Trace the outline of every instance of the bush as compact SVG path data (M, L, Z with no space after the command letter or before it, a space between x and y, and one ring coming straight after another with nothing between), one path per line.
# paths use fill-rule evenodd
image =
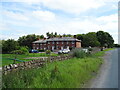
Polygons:
M46 50L46 54L50 55L51 53L51 51L50 50Z
M20 47L20 49L18 50L11 51L12 54L28 54L28 50L27 47Z
M15 50L10 53L14 54L23 54L23 51L19 50Z
M81 49L76 49L78 48L74 49L73 49L70 54L74 57L81 58L87 57L85 56L88 54L84 53L86 52Z
M39 52L44 52L46 50L38 49Z
M23 53L24 54L28 54L29 52L27 48L28 47L21 47L20 49Z
M92 48L88 48L88 51L93 51L93 49Z

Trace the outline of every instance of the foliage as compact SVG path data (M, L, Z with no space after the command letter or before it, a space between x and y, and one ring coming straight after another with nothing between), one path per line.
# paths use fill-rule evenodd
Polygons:
M99 41L97 40L96 33L94 32L90 32L88 33L84 36L83 41L83 43L84 41L83 46L89 47L90 46L95 47L100 45Z
M81 40L82 42L82 47L86 47L90 46L95 47L101 46L101 47L105 46L103 47L113 47L113 45L114 41L112 36L107 32L101 31L97 31L99 32L90 32L86 34L77 34L77 39Z
M114 47L120 47L120 44L114 44Z
M18 50L11 51L12 54L28 54L29 52L28 53L28 48L26 47L20 47L20 49Z
M40 49L37 50L40 52L44 52L46 50Z
M57 32L53 33L54 32L49 33L51 32L47 32L46 35L48 38L57 37L73 37L73 35L69 34L65 34L61 35L59 34L58 36Z
M93 49L92 48L88 48L88 51L92 51Z
M29 47L21 47L20 49L23 53L21 54L28 54L29 53L28 48Z
M102 62L102 60L100 58L96 57L87 57L89 58L81 59L75 58L67 60L60 62L54 62L50 64L49 63L46 67L35 69L31 69L22 71L18 72L20 71L10 74L6 74L8 75L3 76L3 82L2 87L5 88L81 88L85 82L89 80L89 79L93 77L93 73L96 73L98 69ZM57 63L57 67L55 66Z
M112 49L107 49L104 51L99 51L101 52L96 53L90 57L87 57L82 59L78 58L74 58L67 60L66 60L59 62L54 62L49 64L45 67L36 69L31 69L15 72L10 73L12 74L3 75L2 80L3 78L2 84L2 88L82 88L83 84L84 84L94 76L93 74L97 75L96 74L98 70L99 68L99 67L103 62L102 58L98 58L105 54L105 51L111 50ZM56 65L58 66L55 66Z
M38 35L32 34L30 35L19 37L18 41L21 47L22 46L26 46L30 48L31 50L32 48L32 42L38 40L39 39L43 39L45 37L42 35Z
M7 40L2 42L2 53L9 53L14 50L17 50L19 46L18 42L13 39L9 39Z
M98 31L96 34L99 42L100 42L101 46L104 47L102 46L107 47L113 47L114 41L112 36L107 32L102 31Z
M46 53L36 53L32 54L34 53L29 53L28 55L24 54L19 54L17 55L17 59L25 61L29 61L34 60L32 59L27 59L25 58L34 57L43 57L54 56L58 56L58 54L52 53L50 55L46 55ZM16 55L12 54L1 54L2 58L2 66L7 65L13 63L13 62L14 61L9 59L14 59ZM35 60L37 60L37 59L33 59ZM20 62L15 62L18 63Z
M24 53L20 50L15 50L10 52L12 53L10 54L22 54Z
M76 48L72 50L70 54L71 55L74 57L81 58L83 58L87 56L87 53L84 53L86 52L81 49Z
M51 51L50 50L46 50L46 54L50 55L51 53Z

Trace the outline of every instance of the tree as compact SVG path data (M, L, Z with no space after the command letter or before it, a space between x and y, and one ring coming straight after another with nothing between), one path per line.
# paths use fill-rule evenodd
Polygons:
M107 32L101 31L99 31L96 33L97 37L97 38L100 43L101 47L105 46L106 47L113 47L114 41L112 36Z
M63 34L63 37L66 37L66 34Z
M17 50L19 46L19 43L13 39L9 39L5 41L3 41L2 46L2 53L9 53L14 50Z
M47 31L46 35L49 39L50 37L50 33L48 32Z
M69 34L67 34L67 37L73 37L73 35Z
M76 37L77 35L77 39L83 41L83 38L85 34L77 34Z
M43 39L44 37L44 35L40 35L40 39Z
M57 37L57 32L55 32L54 37Z
M30 35L19 37L18 41L21 47L22 46L28 46L31 50L32 48L32 42L37 40L38 38L39 37L34 34L32 34Z
M87 47L92 46L93 47L100 46L100 44L96 36L96 33L94 32L90 32L86 34L85 34L83 38L83 46Z

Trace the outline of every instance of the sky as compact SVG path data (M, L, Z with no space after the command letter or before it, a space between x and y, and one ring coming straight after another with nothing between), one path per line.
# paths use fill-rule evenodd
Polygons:
M1 0L0 3L0 31L1 33L0 38L3 39L13 39L17 40L19 37L30 34L43 35L41 34L46 35L46 32L56 32L59 34L73 34L71 35L80 34L85 34L89 32L96 32L100 30L102 30L111 34L115 41L115 43L118 43L118 1L120 0Z

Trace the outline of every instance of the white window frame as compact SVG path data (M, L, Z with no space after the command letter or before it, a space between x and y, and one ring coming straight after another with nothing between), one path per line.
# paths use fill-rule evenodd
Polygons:
M69 44L68 40L67 43L68 44Z
M50 42L47 43L50 44Z
M51 43L54 44L54 41Z
M72 40L72 44L75 44L74 40L73 42Z

